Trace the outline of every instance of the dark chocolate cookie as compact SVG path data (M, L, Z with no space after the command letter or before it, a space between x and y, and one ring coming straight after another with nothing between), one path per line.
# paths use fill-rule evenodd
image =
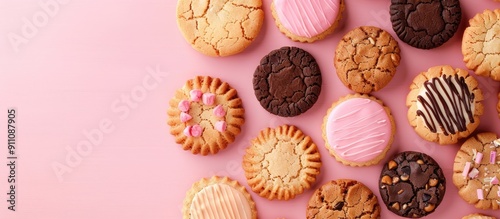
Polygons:
M440 46L450 39L454 35L457 30L461 20L461 9L459 0L391 0L390 12L393 29L400 39L406 43L414 47L424 49L432 49Z
M446 186L446 180L442 171L436 161L426 154L412 151L407 151L398 154L385 165L381 173L379 184L379 188L382 199L390 211L400 216L412 218L419 218L427 215L433 212L440 204L445 194Z
M253 79L253 85L256 97L264 109L273 114L284 117L292 117L303 113L310 109L317 100L321 90L322 79L320 70L316 61L312 55L302 49L294 47L284 47L273 51L261 59L260 65L256 68Z

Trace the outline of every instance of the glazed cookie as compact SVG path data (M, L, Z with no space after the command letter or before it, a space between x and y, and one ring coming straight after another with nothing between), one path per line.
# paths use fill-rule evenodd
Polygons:
M345 96L341 98L331 106L323 120L322 131L322 136L326 143L326 147L329 151L337 160L345 165L356 166L367 166L377 164L380 160L384 158L392 143L395 132L395 123L388 107L385 107L381 101L372 96L357 94Z
M207 219L257 219L257 213L256 206L250 195L243 186L227 177L222 178L215 176L209 179L204 178L193 184L193 185L186 195L182 211L183 213L183 219L196 219L200 218Z
M414 47L422 49L432 49L440 46L452 38L457 30L461 20L461 9L459 0L391 0L390 12L392 25L395 32L402 41Z
M274 129L268 128L261 131L258 137L252 140L251 146L247 148L246 153L243 158L243 162L242 166L249 185L255 193L270 200L276 199L281 200L287 200L292 199L297 195L310 188L320 171L321 163L320 155L316 145L312 141L310 137L305 135L297 127L293 126L284 125Z
M416 77L410 86L410 92L407 97L406 104L409 108L408 113L408 120L418 134L424 139L442 144L454 144L460 139L468 136L476 129L479 124L479 118L483 113L483 106L481 102L483 100L483 96L478 86L478 82L463 69L454 69L450 66L438 66L430 68Z
M170 107L167 112L169 117L167 123L171 127L170 132L176 139L176 143L181 144L184 150L189 150L194 154L216 154L220 150L226 148L228 144L233 142L236 136L240 133L241 127L244 123L244 111L241 100L238 96L236 90L232 88L226 83L217 78L212 78L208 76L198 76L193 79L187 81L183 87L175 92L175 96L169 102Z
M457 154L455 158L453 169L453 182L459 190L459 194L463 199L477 208L484 209L500 209L500 187L499 183L500 175L500 140L496 134L492 133L480 133L464 142Z
M477 214L471 214L463 217L462 219L497 219L494 217L488 216L476 213Z
M380 206L378 203L377 198L370 189L358 181L347 179L338 179L340 180L331 181L325 184L315 191L309 201L306 212L306 219L313 219L338 218L352 218L375 219L379 219L381 210Z
M282 48L272 51L261 60L259 65L256 69L253 78L253 87L255 91L256 98L264 109L273 114L284 117L291 117L296 116L305 112L312 107L317 100L321 90L322 79L319 67L313 56L307 52L299 48L293 47L282 47Z
M486 10L482 13L475 16L469 21L470 26L465 29L462 42L462 53L464 56L464 61L469 69L473 70L478 75L490 77L496 81L500 81L500 9L495 9L494 11Z
M443 173L437 162L429 156L423 153L407 151L398 154L391 160L383 166L379 182L379 188L382 199L390 211L400 216L417 218L425 216L434 212L441 202L445 194L446 186L446 181Z
M246 1L237 0L179 0L177 4L177 21L179 28L187 42L191 44L194 49L206 55L213 56L228 56L239 53L249 46L259 33L264 19L264 13L262 9L262 0L244 0Z
M276 23L281 32L294 41L305 42L311 43L317 40L321 40L334 31L338 24L342 16L342 12L344 9L344 5L343 0L311 0L307 1L299 0L273 0L271 7L272 13Z
M376 27L366 26L362 26L352 30L344 36L337 46L335 53L334 64L338 76L344 85L355 92L362 93L368 93L379 90L386 86L391 80L396 73L396 69L400 62L400 50L397 41L386 31Z

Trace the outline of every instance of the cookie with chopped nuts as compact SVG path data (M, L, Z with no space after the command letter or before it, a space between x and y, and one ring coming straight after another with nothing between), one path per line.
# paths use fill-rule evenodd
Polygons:
M442 170L436 161L428 155L423 153L411 151L408 151L397 154L395 157L385 164L382 170L379 182L379 189L382 199L390 211L400 216L412 218L418 218L426 216L434 212L441 202L445 194L446 188L446 180Z
M459 195L466 201L471 204L480 209L500 209L500 157L500 139L495 133L480 133L465 141L456 155L453 168L453 182L459 191Z
M375 219L379 219L380 217L381 208L376 197L370 189L360 182L349 179L339 179L337 180L331 181L318 188L309 200L306 212L306 219L313 219L338 218L352 218Z
M350 31L344 36L337 46L335 53L334 64L338 77L345 86L354 91L360 93L368 93L382 89L390 82L395 74L400 62L400 49L397 41L386 31L377 27L369 26L361 26Z

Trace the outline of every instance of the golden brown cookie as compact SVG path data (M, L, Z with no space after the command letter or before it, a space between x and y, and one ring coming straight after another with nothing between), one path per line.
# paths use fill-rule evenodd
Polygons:
M394 120L388 107L384 106L382 102L376 98L368 95L355 94L343 97L334 103L328 111L323 121L322 130L323 138L326 143L325 145L329 151L337 160L345 165L354 166L367 166L377 164L383 159L390 148L393 141L396 128Z
M463 217L462 219L497 219L494 217L488 216L477 213L473 214L471 214Z
M241 127L244 123L244 111L241 100L238 96L236 90L229 86L226 82L222 82L219 78L214 78L207 76L198 76L193 79L187 81L185 85L180 89L176 91L174 96L169 103L170 107L167 112L169 117L167 122L170 127L170 132L175 138L176 143L181 144L184 150L189 150L194 154L216 154L220 150L226 148L228 144L233 142L236 136L240 133Z
M459 195L466 201L471 204L480 209L500 209L500 140L496 134L492 133L481 133L472 137L465 141L456 155L453 168L453 182L459 191Z
M232 219L236 218L247 219L257 219L257 213L256 206L250 195L243 186L241 186L238 182L227 177L219 177L215 176L209 179L204 178L194 184L187 192L182 210L183 214L183 219L196 219L200 218L207 219Z
M194 49L206 55L213 56L228 56L239 53L249 46L259 33L264 19L264 13L262 9L262 0L179 0L177 4L177 23L186 41L191 44Z
M320 155L317 147L312 141L310 137L306 135L295 126L284 125L274 129L268 128L262 130L257 138L253 139L244 156L242 165L249 185L255 193L270 200L276 199L281 200L287 200L292 199L297 195L310 188L320 171L321 163Z
M341 179L337 180L331 181L318 188L309 200L306 212L306 219L345 218L352 218L375 219L380 218L381 209L376 197L370 189L360 182L348 179Z
M490 77L495 80L500 81L500 9L495 9L494 11L486 10L482 13L475 16L469 21L469 27L467 27L464 33L462 43L462 53L464 56L464 61L469 69L473 70L478 75Z
M441 144L452 144L457 143L459 139L468 137L479 125L479 118L483 113L483 106L481 102L484 99L482 93L478 86L478 82L464 70L459 68L455 69L450 66L436 66L430 68L425 72L420 73L413 81L410 87L410 91L407 97L406 104L409 108L407 116L410 124L423 139Z
M387 32L377 27L367 26L362 26L352 30L346 34L338 44L335 52L334 65L339 78L345 86L354 91L360 93L368 93L379 90L386 86L391 80L396 73L396 69L400 62L400 49L396 40Z
M497 107L497 111L500 118L500 93L498 93L498 98Z
M342 17L342 13L344 9L344 0L310 0L306 1L300 0L273 0L271 6L272 14L279 29L284 34L289 38L294 41L311 43L315 41L323 39L334 31Z

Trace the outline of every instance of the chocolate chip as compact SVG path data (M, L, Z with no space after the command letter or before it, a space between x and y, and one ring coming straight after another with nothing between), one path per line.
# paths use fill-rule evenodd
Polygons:
M409 166L405 166L401 168L402 173L406 175L410 175L411 173L411 168Z
M431 195L424 193L422 197L422 200L425 202L427 202L431 199Z
M344 202L337 202L334 207L335 208L333 209L338 211L342 210L343 206L344 206Z

